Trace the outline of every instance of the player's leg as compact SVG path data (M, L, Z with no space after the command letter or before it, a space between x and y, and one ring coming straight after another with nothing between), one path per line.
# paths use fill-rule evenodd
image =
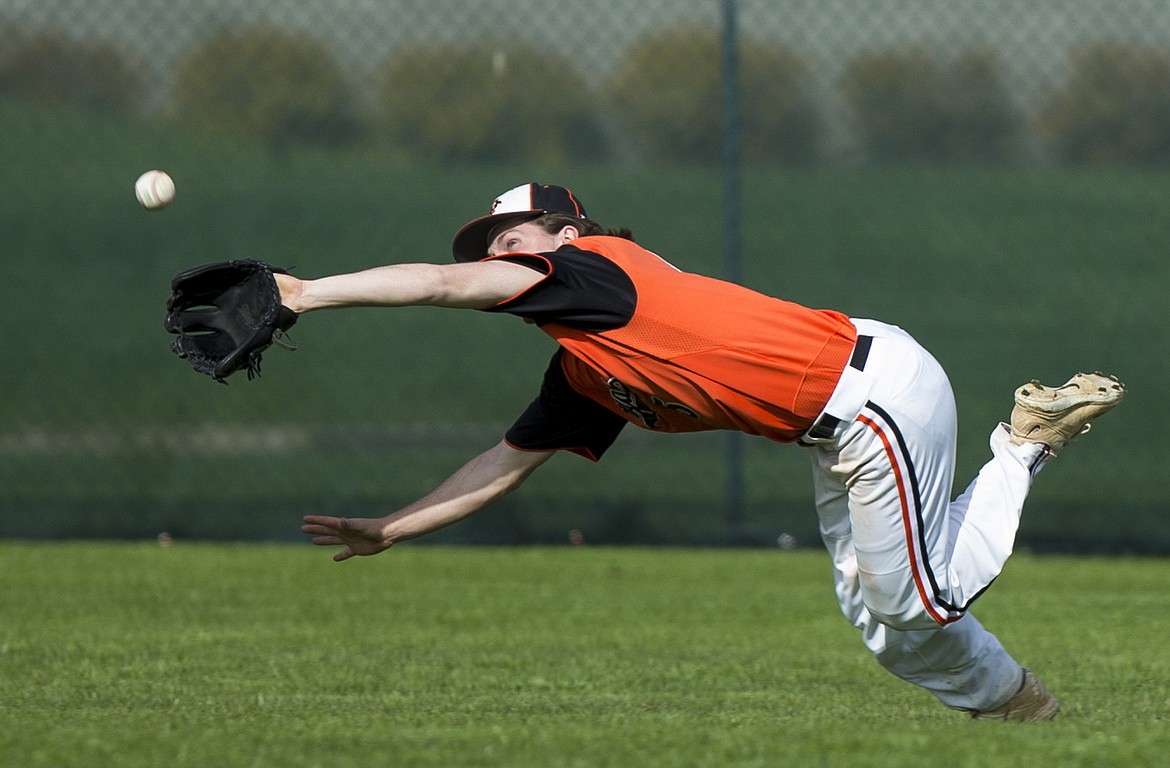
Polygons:
M984 628L974 615L968 613L958 620L938 629L901 632L883 626L872 633L873 641L880 641L881 648L873 650L877 661L891 673L930 692L947 707L967 711L987 711L1001 705L1019 689L1024 669L1008 654L996 636Z
M862 597L870 614L881 623L900 631L933 629L957 619L966 611L963 588L955 588L949 557L950 529L949 506L954 471L957 422L953 395L944 370L921 346L899 329L868 328L874 337L865 373L873 377L870 400L836 443L831 465L824 468L848 489L849 520Z
M944 372L934 359L903 332L873 324L864 330L875 337L866 373L875 379L870 403L835 444L812 448L814 485L823 538L834 560L836 591L844 614L862 631L865 644L886 670L929 691L950 707L982 710L1002 703L1018 686L1023 671L994 636L965 614L966 606L957 601L967 590L954 588L949 556L952 540L949 502L953 478L956 424L953 396ZM1001 536L1014 537L1015 525ZM990 500L990 489L981 493Z
M897 630L926 629L956 621L1001 572L1014 546L1021 513L1033 479L1048 452L1041 443L1015 443L1006 429L997 427L991 438L992 457L962 495L951 503L957 424L953 394L945 373L935 359L902 330L867 321L866 331L875 336L865 373L873 377L870 400L834 446L837 452L829 469L848 490L851 529L866 607L875 618Z
M970 615L941 628L937 623L916 631L898 631L876 620L866 607L862 594L850 520L848 490L834 469L840 461L837 451L816 447L812 452L814 487L822 538L833 562L835 591L843 614L862 634L863 642L879 663L893 674L930 692L948 707L969 710L986 710L999 705L1016 690L1023 670L1007 653L997 639Z
M1000 573L1013 548L1024 504L1035 476L1040 470L1049 453L1045 446L1036 443L1014 444L1010 439L1010 432L1002 425L993 430L989 441L993 457L983 467L964 492L949 505L949 536L947 551L952 576L953 594L957 602L966 604L983 592Z
M1089 430L1092 420L1112 409L1122 400L1125 388L1116 378L1103 375L1079 373L1061 387L1046 387L1034 381L1017 389L1010 424L1001 424L991 433L990 444L993 456L961 496L950 505L950 528L948 554L954 576L953 583L972 595L977 595L998 575L1013 546L1023 506L1033 480L1050 457L1061 451L1069 441Z

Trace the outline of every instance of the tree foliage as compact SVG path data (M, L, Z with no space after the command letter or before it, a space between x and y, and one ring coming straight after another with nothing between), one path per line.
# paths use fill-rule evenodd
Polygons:
M685 27L651 35L632 48L607 84L606 101L641 156L655 161L688 163L718 161L724 126L721 40L713 29ZM819 120L810 83L810 68L799 58L778 48L743 40L739 53L740 117L745 160L759 162L807 162L815 158Z
M1082 49L1071 57L1067 84L1038 112L1038 128L1058 159L1072 163L1096 165L1170 162L1170 52L1102 44Z
M545 162L600 159L605 155L606 147L594 94L570 61L545 50L526 46L419 45L402 50L385 66L380 82L381 121L390 140L400 148L429 157L451 160L481 160L529 159Z
M176 103L180 116L191 123L261 137L275 142L302 141L341 143L354 138L359 126L354 116L348 88L333 57L325 48L309 39L274 28L261 26L226 32L208 39L180 62L175 75Z
M31 36L11 35L0 41L0 91L24 99L52 103L63 103L89 108L123 110L133 107L141 96L143 81L139 71L124 51L115 45L98 41L78 41L52 30Z
M878 161L996 161L1010 159L1019 144L1020 119L1009 98L1001 78L997 58L983 50L969 51L948 64L926 50L886 51L858 57L848 66L842 82L842 95L851 112L852 124L866 159Z

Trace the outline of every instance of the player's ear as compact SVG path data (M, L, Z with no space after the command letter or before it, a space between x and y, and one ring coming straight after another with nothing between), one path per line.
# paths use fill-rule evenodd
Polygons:
M580 237L580 231L575 227L567 224L558 234L558 246L572 241Z

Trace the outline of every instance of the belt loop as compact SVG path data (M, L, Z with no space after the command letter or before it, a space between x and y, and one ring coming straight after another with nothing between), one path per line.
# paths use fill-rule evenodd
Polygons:
M872 335L858 334L848 365L842 374L830 402L798 442L804 445L809 445L834 439L842 427L850 423L867 398L871 382L870 377L863 375L874 339ZM841 415L836 415L830 411L836 411Z
M873 337L869 335L859 335L856 342L850 361L849 365L858 370L864 370L873 341Z
M808 438L818 440L827 440L832 438L842 420L829 414L822 414L810 429L804 434Z

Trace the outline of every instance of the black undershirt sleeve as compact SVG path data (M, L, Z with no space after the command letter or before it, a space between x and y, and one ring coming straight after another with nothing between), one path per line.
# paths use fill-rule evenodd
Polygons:
M636 292L632 281L620 267L602 256L567 243L555 252L540 254L508 254L499 258L530 266L545 274L546 278L523 294L493 307L487 311L512 314L541 324L553 322L587 331L602 331L624 326L632 317L636 303ZM505 438L510 445L521 450L566 450L596 461L605 453L627 422L619 415L574 390L569 383L561 363L564 350L558 349L546 371L540 393L506 433Z
M636 293L632 280L620 267L598 254L567 244L554 252L537 255L523 254L509 254L499 258L534 268L546 274L545 279L521 295L491 308L486 311L513 314L540 324L554 322L587 331L609 330L625 325L632 317L636 303Z
M572 389L566 378L561 365L562 350L558 349L546 371L540 393L508 431L504 439L513 447L523 450L567 450L597 462L614 441L626 423L625 419Z

